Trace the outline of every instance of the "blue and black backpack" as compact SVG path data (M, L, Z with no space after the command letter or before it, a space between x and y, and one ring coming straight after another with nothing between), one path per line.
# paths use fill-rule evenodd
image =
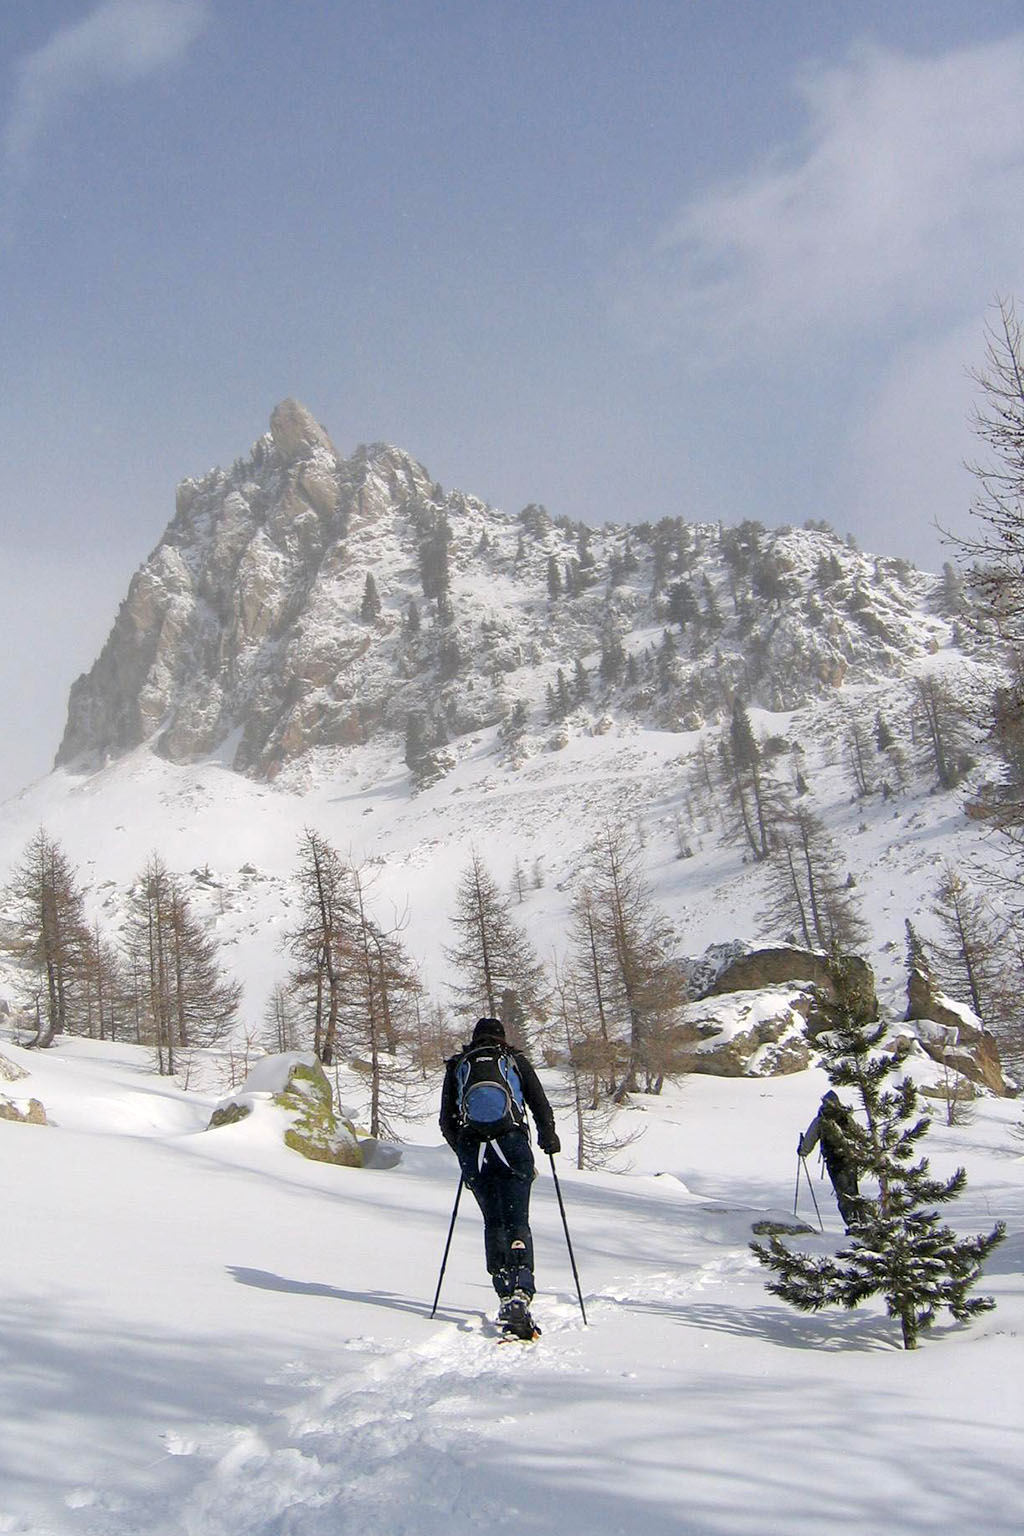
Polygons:
M521 1080L513 1057L501 1043L489 1041L470 1048L464 1053L456 1069L456 1106L461 1129L481 1141L495 1139L514 1129L526 1127L526 1114Z

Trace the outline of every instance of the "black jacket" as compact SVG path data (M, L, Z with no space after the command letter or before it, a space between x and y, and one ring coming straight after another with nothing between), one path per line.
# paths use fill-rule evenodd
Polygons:
M507 1045L503 1047L514 1062L522 1085L524 1101L532 1113L537 1129L539 1143L542 1149L548 1145L555 1133L553 1112L536 1072L525 1054ZM450 1146L457 1151L460 1135L456 1090L456 1070L462 1059L473 1047L469 1045L447 1060L441 1099L439 1122L442 1134Z
M854 1160L849 1138L856 1133L856 1123L849 1109L841 1104L831 1104L823 1102L816 1117L801 1137L798 1150L801 1157L808 1156L820 1140L823 1159L830 1173L853 1164Z

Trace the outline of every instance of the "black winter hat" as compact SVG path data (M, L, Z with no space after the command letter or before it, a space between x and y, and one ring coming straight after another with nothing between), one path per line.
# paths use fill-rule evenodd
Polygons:
M474 1042L488 1038L505 1039L505 1030L501 1021L494 1018L485 1017L478 1020L474 1028L472 1037Z

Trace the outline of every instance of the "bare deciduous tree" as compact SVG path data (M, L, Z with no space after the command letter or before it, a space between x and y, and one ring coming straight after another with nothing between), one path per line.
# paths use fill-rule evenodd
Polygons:
M819 818L806 808L798 807L776 834L776 846L769 865L768 900L760 916L775 929L790 931L808 948L829 952L854 950L867 939L867 929L860 915L855 894L842 873L838 851Z
M682 966L673 958L674 936L671 925L655 904L642 868L642 851L621 829L606 826L591 846L587 863L574 895L573 960L578 989L586 1007L593 1010L606 1059L601 1068L615 1075L614 1092L620 1096L638 1090L642 1081L645 1092L659 1092L665 1078L685 1069L686 1057L680 1049L675 1029L679 1012L688 997Z
M76 1005L88 942L83 899L73 867L61 845L41 828L30 842L3 892L4 912L0 927L0 946L26 969L36 982L36 1011L39 1025L33 1045L48 1048L56 1036L76 1026Z
M456 942L444 951L458 978L451 985L452 994L467 1014L482 1011L513 1027L529 1014L542 1019L546 1014L546 987L544 969L527 937L511 917L509 900L503 895L476 850L457 887L455 909L451 920L456 931Z

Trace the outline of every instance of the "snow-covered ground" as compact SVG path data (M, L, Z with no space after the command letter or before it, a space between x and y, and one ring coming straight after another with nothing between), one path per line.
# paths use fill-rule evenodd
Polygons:
M624 1123L643 1129L627 1173L575 1173L564 1156L558 1165L590 1324L582 1326L550 1174L540 1175L533 1200L542 1338L535 1346L499 1345L484 1323L494 1304L483 1268L479 1221L470 1201L460 1213L437 1318L428 1316L456 1186L454 1162L429 1116L413 1127L399 1168L357 1171L310 1163L278 1143L261 1116L206 1133L213 1096L184 1091L155 1075L149 1052L67 1038L46 1054L0 1045L28 1074L5 1091L44 1102L53 1126L0 1123L4 1221L0 1265L0 1533L45 1536L472 1536L487 1531L597 1536L925 1536L1007 1536L1020 1530L1024 1434L1024 1192L1018 1104L986 1098L967 1127L933 1127L926 1150L940 1173L964 1163L970 1185L948 1216L965 1233L1006 1218L1010 1236L992 1257L985 1285L999 1306L966 1330L944 1321L911 1355L879 1308L804 1317L768 1295L748 1244L752 1220L793 1208L796 1134L811 1117L824 1081L817 1071L767 1081L689 1078L626 1112ZM800 1239L810 1249L836 1247L842 1233L826 1185L816 1185L827 1233Z

